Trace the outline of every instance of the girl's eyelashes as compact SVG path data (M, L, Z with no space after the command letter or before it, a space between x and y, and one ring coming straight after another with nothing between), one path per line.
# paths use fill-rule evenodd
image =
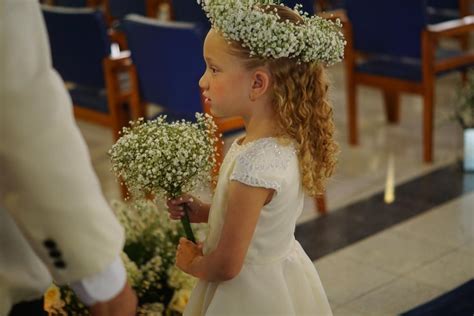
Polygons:
M216 66L212 65L210 65L206 63L206 66L208 70L211 70L209 71L213 74L216 74L218 72L218 68Z

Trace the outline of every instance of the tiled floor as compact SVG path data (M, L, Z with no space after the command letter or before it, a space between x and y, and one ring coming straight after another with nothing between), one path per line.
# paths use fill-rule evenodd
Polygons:
M458 197L423 213L322 257L315 262L336 315L396 315L428 300L474 277L474 193L465 192ZM340 161L338 169L328 186L327 195L330 216L344 207L384 191L392 192L391 180L398 185L431 172L441 167L451 165L460 158L462 150L461 129L449 118L460 80L457 74L438 79L436 94L435 163L428 165L421 162L421 131L422 99L417 96L403 95L402 100L402 114L400 125L387 125L385 121L381 93L376 90L365 88L359 90L359 118L361 146L355 147L347 146L344 76L343 67L339 65L330 69L333 86L331 93L334 106L338 140L341 147ZM78 122L91 151L92 161L101 182L105 195L111 200L119 197L118 186L112 174L106 152L112 144L112 135L107 129L83 122ZM308 197L299 223L311 222L317 217L312 200ZM372 221L383 215L373 209L372 215L360 220ZM433 189L433 200L437 200L435 195L444 193L440 186ZM417 203L417 189L410 195L412 205ZM226 138L227 148L235 136ZM450 186L450 178L443 185ZM394 178L388 178L392 173Z
M474 193L470 193L359 242L326 256L315 262L332 305L335 315L395 315L408 310L445 292L461 284L474 277L474 252L473 248L474 232Z

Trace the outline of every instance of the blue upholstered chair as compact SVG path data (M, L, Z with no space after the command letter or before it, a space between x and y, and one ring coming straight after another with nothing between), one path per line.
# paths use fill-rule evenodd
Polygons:
M123 29L122 22L126 15L131 14L136 14L154 18L158 17L160 4L165 3L171 0L104 0L104 10L108 25L110 26L109 33L113 39L117 42L122 50L127 50L128 48L127 40Z
M210 28L210 23L204 12L199 4L195 1L171 0L172 12L173 20L181 22L189 22L196 23L202 26L205 35Z
M115 137L126 119L122 118L121 109L118 108L118 104L124 103L127 98L124 94L123 98L119 92L119 84L116 74L121 68L112 66L111 49L111 44L108 38L103 13L90 8L72 8L56 7L43 5L42 9L48 33L51 49L53 66L67 84L74 106L74 112L76 117L95 122L112 128ZM106 71L104 67L104 63L110 59Z
M131 14L133 13L145 16L147 12L146 11L147 7L146 6L146 0L106 0L105 2L107 14L114 20L122 20L127 14Z
M140 98L143 102L159 104L165 108L167 113L173 117L181 117L187 119L194 117L194 112L202 112L201 97L198 82L205 68L202 56L202 36L201 30L191 23L163 22L136 15L130 15L122 22L127 36L133 64L138 76ZM136 109L142 112L140 116L144 113L144 107L141 103Z
M430 163L433 159L434 81L437 76L453 71L462 70L474 65L474 54L470 52L441 50L437 46L437 41L443 37L459 36L474 30L474 16L459 20L428 26L424 0L373 1L369 0L345 0L348 20L345 24L347 43L346 51L349 140L351 144L358 144L356 92L357 85L367 85L383 89L388 120L394 122L399 122L399 93L413 93L423 95L423 160Z

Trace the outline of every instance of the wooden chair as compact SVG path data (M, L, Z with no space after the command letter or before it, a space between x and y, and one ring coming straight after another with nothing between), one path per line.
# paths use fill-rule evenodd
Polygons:
M111 128L115 139L118 133L128 120L125 109L127 103L130 97L130 93L120 89L120 73L125 70L118 62L112 63L111 46L107 33L104 17L101 11L88 8L71 8L55 7L43 5L42 10L47 28L50 42L53 66L58 72L66 83L74 105L74 111L75 117L103 125Z
M460 19L434 25L427 24L424 0L379 1L361 0L345 0L348 19L344 22L347 42L345 61L346 68L349 142L354 145L359 143L357 124L357 85L365 85L383 89L387 117L388 121L395 123L399 121L399 109L400 93L414 93L423 96L423 116L422 120L423 142L423 161L433 162L434 81L436 77L452 71L463 70L474 65L474 53L460 50L445 50L438 48L438 41L444 37L460 36L474 30L474 17L470 16Z
M159 8L161 4L170 0L101 0L104 2L103 6L109 30L109 36L115 40L119 45L120 49L124 51L128 49L127 39L122 27L122 21L127 14L137 14L153 18L157 17L159 13Z

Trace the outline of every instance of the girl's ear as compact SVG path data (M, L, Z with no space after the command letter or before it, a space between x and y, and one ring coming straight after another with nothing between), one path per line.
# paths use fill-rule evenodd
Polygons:
M261 70L256 70L253 75L252 78L250 93L249 97L251 101L254 101L265 94L268 90L270 85L270 76L267 71Z

